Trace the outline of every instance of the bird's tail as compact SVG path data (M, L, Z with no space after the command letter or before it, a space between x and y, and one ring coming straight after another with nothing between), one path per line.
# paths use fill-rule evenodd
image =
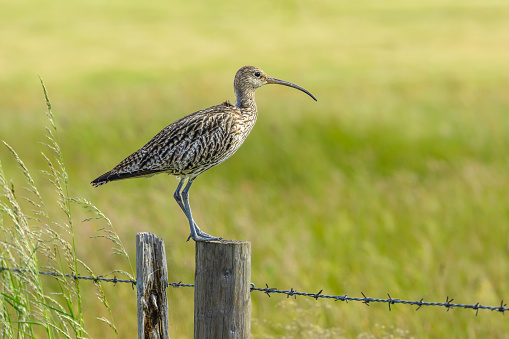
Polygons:
M107 183L115 179L110 179L110 178L112 175L111 171L100 176L92 181L91 184L95 187L97 187Z
M90 183L95 187L97 187L112 181L138 177L147 177L163 172L159 170L147 170L127 172L116 172L114 169L100 176Z

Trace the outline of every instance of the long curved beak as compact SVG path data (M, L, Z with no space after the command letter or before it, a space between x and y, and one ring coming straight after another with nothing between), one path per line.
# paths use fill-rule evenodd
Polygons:
M267 83L270 84L278 84L294 88L299 90L307 94L316 101L318 100L310 93L310 92L305 89L304 88L292 83L286 81L268 77L267 79Z

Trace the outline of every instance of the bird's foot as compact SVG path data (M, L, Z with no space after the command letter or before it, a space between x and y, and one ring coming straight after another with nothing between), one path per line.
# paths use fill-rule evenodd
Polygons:
M206 234L208 233L202 232L202 234L195 234L197 235L193 236L192 232L187 239L188 242L191 238L192 239L196 242L201 241L205 242L210 241L218 241L224 239L220 237L216 237Z
M222 238L213 236L201 230L198 226L193 219L193 226L191 229L191 233L187 239L188 242L191 238L195 241L218 241L224 239Z

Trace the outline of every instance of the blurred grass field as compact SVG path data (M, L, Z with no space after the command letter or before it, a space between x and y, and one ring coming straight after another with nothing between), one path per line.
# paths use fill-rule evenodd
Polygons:
M165 239L171 281L193 282L194 274L194 244L184 242L189 232L186 219L171 196L178 182L164 175L146 179L122 181L94 189L88 183L140 147L162 128L184 115L229 99L233 102L232 78L239 67L253 63L272 76L302 85L318 98L318 103L296 90L270 85L257 90L258 123L240 151L222 165L200 176L191 193L193 213L199 226L213 235L252 241L252 281L257 285L331 294L365 295L442 302L448 296L458 303L496 305L509 297L509 173L509 3L502 1L314 1L198 2L74 1L2 1L0 15L0 138L11 144L30 167L45 168L38 142L44 139L45 107L37 73L43 77L52 100L70 180L71 195L88 197L111 219L134 261L136 232L150 231ZM455 309L449 310L394 305L390 313L385 305L298 300L253 293L253 338L366 337L397 336L423 338L504 338L509 332L509 323L502 314ZM110 244L88 237L95 234L95 224L85 223L77 229L79 257L99 273L129 266L108 254ZM131 338L136 330L136 292L128 286L104 286L121 338ZM193 332L193 289L169 289L171 337L191 339ZM96 320L99 310L92 287L84 306L91 338L104 338L105 326ZM16 178L15 164L6 149L0 149L0 158L7 175Z

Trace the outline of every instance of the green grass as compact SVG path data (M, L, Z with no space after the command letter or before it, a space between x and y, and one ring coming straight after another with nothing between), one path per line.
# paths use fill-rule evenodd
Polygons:
M233 97L233 75L242 64L261 66L269 75L297 83L316 95L318 103L290 88L267 86L257 91L259 120L250 137L233 158L198 178L191 193L192 210L200 227L213 235L252 241L252 281L256 284L314 292L384 297L388 291L393 298L440 301L451 295L457 302L496 305L508 297L509 186L508 167L509 127L508 111L509 7L504 1L429 1L425 3L392 0L387 2L287 1L183 3L159 1L143 4L129 1L72 3L23 1L2 3L0 25L3 35L0 62L0 138L12 145L26 162L36 168L45 166L37 143L43 137L44 109L37 74L43 77L52 97L70 184L70 196L85 196L110 217L130 255L134 256L135 232L150 231L165 239L171 281L193 282L194 246L184 241L189 232L186 220L171 196L178 182L166 176L119 182L93 190L88 183L131 153L169 123L186 114ZM509 327L504 315L492 313L423 308L416 313L412 307L395 304L391 313L384 304L367 307L358 303L292 301L291 307L278 307L287 300L253 293L254 337L306 336L305 331L294 330L296 324L308 325L309 308L319 329L347 337L397 335L419 337L504 337ZM76 225L77 255L98 273L129 268L115 257L106 257L111 245L89 238L99 226L87 223ZM104 286L120 337L128 337L136 328L135 291L125 286ZM192 338L193 290L169 289L171 336ZM100 308L90 287L90 296L82 301L90 336L99 338L103 327L93 321ZM4 149L0 154L6 176L17 178L17 169Z
M109 240L114 243L113 252L129 259L126 252L108 219L86 199L70 197L68 176L62 155L57 129L46 89L41 81L48 110L47 115L46 140L43 144L47 150L41 156L46 163L46 168L43 172L47 180L44 188L52 188L49 197L42 193L32 175L31 171L11 146L4 142L5 146L17 164L18 172L24 179L21 188L11 179L7 178L0 162L0 231L2 235L0 243L0 320L2 324L1 336L5 338L19 338L23 337L38 338L82 338L90 336L84 322L83 299L89 295L82 292L80 279L71 279L67 277L81 275L84 271L89 276L95 276L92 269L77 254L75 230L74 207L82 207L89 214L88 219L98 223L106 221L106 227L99 229L95 237ZM103 307L103 316L96 314L96 318L118 338L118 333L111 319L111 311L100 283L95 281L96 295ZM121 273L132 279L130 274L118 270L112 273ZM39 272L44 270L46 279Z

